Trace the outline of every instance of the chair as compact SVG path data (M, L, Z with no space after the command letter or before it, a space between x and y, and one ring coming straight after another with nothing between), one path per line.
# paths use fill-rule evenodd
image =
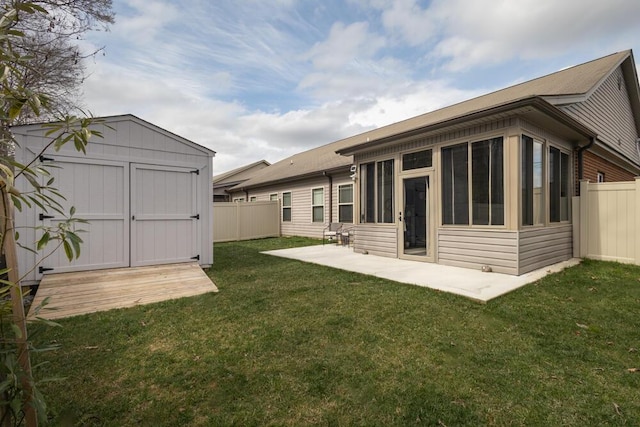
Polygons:
M352 243L353 245L354 228L352 227L346 228L343 226L338 233L338 239L342 246L345 246L350 247Z
M323 229L323 245L325 244L325 240L328 238L330 239L337 238L343 225L342 223L330 223L328 226Z

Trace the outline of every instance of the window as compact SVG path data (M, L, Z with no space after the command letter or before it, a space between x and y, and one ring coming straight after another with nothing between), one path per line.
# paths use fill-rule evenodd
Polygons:
M269 199L271 201L277 201L278 199L278 194L276 193L272 193L274 194L270 194Z
M416 169L421 168L432 167L432 150L426 150L412 153L404 154L402 157L402 170L404 171Z
M318 188L316 189L312 189L312 222L324 222L324 188Z
M393 200L394 195L393 168L393 160L388 160L377 163L377 199L378 203L377 212L377 216L378 222L387 223L394 223Z
M353 184L346 185L338 185L338 222L345 223L353 223Z
M553 222L568 221L569 217L569 155L552 146L549 150L549 221Z
M443 224L469 225L469 196L468 173L468 144L464 143L457 145L443 148L441 152L442 158L442 210Z
M598 170L597 175L597 180L595 180L599 183L605 182L605 176L604 172L599 172Z
M250 202L254 202L257 201L257 196L251 196L249 200Z
M544 205L543 182L543 144L526 135L522 135L522 150L521 159L522 163L521 168L522 175L521 179L522 183L522 225L538 225L544 223Z
M286 192L282 193L282 221L285 222L291 222L292 218L291 208L292 204L292 197L291 192Z
M241 198L234 198L233 201L236 202L244 202L245 200L245 198L243 197L239 197Z
M503 138L500 137L477 142L471 144L472 166L472 224L477 225L504 225L504 189L503 166Z
M375 223L375 163L371 162L366 164L361 165L360 175L361 189L361 201L360 205L361 213L361 223Z
M367 163L360 166L361 197L360 218L361 222L372 223L394 223L394 160L386 160L384 161Z

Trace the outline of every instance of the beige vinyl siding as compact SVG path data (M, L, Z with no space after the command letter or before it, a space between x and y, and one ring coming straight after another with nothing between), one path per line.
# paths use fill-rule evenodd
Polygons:
M390 257L397 257L397 228L395 224L388 225L374 224L358 224L355 228L355 251L361 253L366 251L370 254L374 255Z
M329 203L329 179L324 176L315 177L251 190L249 190L249 196L255 196L258 201L268 201L271 194L277 193L281 202L283 192L291 192L291 221L283 222L281 217L281 234L284 236L300 236L317 238L321 238L323 230L328 223ZM318 222L314 223L312 220L312 189L323 188L324 196L324 222Z
M573 236L571 223L562 225L521 231L519 237L519 261L518 274L522 274L556 263L570 259L573 255Z
M480 269L484 265L490 266L494 272L510 274L517 274L518 238L518 232L512 231L486 229L439 228L437 240L438 250L438 263L445 265L476 269Z
M629 158L638 161L638 156L635 146L635 141L638 136L630 101L622 69L618 67L586 101L561 107L565 111L598 132L598 137L614 149L619 151Z

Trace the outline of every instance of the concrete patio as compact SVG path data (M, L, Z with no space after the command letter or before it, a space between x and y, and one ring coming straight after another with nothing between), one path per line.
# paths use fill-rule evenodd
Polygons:
M536 281L550 273L557 272L565 268L579 263L580 259L573 259L550 266L519 276L514 276L503 274L441 265L433 263L427 263L355 253L351 248L333 245L319 245L297 248L276 250L263 252L265 254L308 262L354 272L371 275L403 283L426 287L467 297L480 302L485 302Z

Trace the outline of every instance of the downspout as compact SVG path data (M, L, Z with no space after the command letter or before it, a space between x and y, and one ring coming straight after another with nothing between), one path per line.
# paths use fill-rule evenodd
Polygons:
M578 156L578 180L580 180L584 179L584 168L583 153L592 146L594 145L597 137L592 137L589 143L586 145L578 148L577 152Z
M244 190L245 196L245 201L248 202L249 202L249 192L248 190Z
M333 188L332 181L333 183L332 175L328 174L325 170L322 174L328 178L329 186L329 216L329 223L333 223Z

